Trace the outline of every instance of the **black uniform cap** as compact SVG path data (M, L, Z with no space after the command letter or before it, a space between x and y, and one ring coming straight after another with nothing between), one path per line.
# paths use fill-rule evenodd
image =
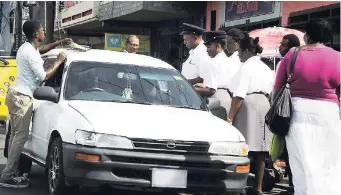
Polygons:
M204 33L205 43L203 44L209 44L213 42L220 42L225 41L225 40L227 36L226 32L224 31L209 31L211 32L206 32Z
M190 34L198 36L204 35L203 34L205 31L206 30L198 26L186 23L183 23L181 27L182 28L182 32L179 34L182 35Z

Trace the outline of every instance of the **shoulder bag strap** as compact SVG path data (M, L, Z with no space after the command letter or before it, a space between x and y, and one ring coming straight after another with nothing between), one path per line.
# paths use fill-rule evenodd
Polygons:
M296 62L297 56L300 49L300 47L296 47L291 59L290 69L289 71L289 75L287 81L288 85L289 84L291 83L291 79L294 71L294 67Z

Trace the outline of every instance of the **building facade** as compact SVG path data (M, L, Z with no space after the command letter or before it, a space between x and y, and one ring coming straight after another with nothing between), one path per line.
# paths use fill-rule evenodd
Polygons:
M254 29L262 28L270 26L279 26L280 22L281 14L281 2L265 1L217 1L215 2L209 2L206 10L207 14L206 26L206 30L219 30L217 29L227 30L232 27L236 27L246 31L250 31Z
M239 28L246 31L268 27L279 26L301 30L303 29L305 24L310 20L316 18L326 18L333 24L333 39L329 45L340 52L340 1L285 1L281 2L261 1L237 1L233 2L225 1L213 1L207 3L206 11L207 15L206 26L206 30L227 30L233 27Z
M108 1L86 2L65 2L56 22L56 24L60 23L55 30L55 38L67 36L72 38L81 45L87 45L93 48L121 51L125 46L125 40L128 35L134 34L140 37L140 48L139 52L159 58L172 64L178 69L184 60L188 54L183 44L182 37L179 35L181 23L186 22L204 27L205 23L206 9L206 2L193 2L135 1Z
M281 24L286 27L301 30L303 30L306 23L312 19L319 18L324 18L329 20L333 26L333 34L331 42L328 45L336 50L340 51L340 1L326 1L296 2L286 1L282 3L282 17Z

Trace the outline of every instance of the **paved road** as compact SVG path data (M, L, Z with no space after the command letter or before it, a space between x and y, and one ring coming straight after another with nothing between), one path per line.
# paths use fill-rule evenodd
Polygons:
M40 166L36 165L34 165L32 170L31 177L31 184L30 188L24 189L12 189L0 188L0 194L3 195L48 195L47 187L45 178L44 177L44 171ZM95 193L88 192L82 191L74 195L113 195L111 194L120 195L148 195L152 193L143 193L128 191L106 190L102 190L102 191ZM2 170L6 161L6 160L3 156L4 135L0 135L0 170ZM281 190L277 188L270 193L267 194L271 195L277 195ZM2 132L2 128L0 125L0 132Z

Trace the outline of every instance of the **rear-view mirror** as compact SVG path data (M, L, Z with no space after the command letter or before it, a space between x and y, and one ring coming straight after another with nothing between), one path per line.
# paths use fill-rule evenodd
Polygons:
M58 100L58 95L52 87L47 86L43 86L38 88L34 91L33 96L35 99L40 100L50 101L56 103Z

